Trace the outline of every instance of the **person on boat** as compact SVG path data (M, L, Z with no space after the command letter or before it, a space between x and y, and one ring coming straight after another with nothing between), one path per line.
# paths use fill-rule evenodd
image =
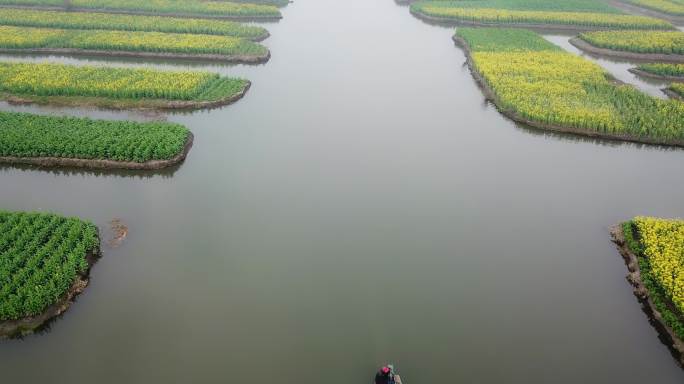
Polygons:
M395 383L394 376L391 369L387 366L383 366L376 374L375 379L375 384L393 384Z

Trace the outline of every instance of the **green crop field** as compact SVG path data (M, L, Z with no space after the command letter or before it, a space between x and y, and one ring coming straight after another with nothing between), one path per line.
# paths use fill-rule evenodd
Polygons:
M24 158L46 157L124 161L141 163L152 160L168 160L182 153L189 134L189 130L181 125L163 122L145 122L96 120L85 118L44 116L22 113L0 112L0 156Z
M622 228L628 248L636 255L639 263L641 280L649 291L649 295L657 310L661 313L663 321L674 330L678 337L684 338L684 306L684 220L670 220L646 217L638 217L623 224Z
M499 108L542 126L568 127L618 138L643 139L666 143L684 141L684 103L651 97L630 86L613 83L601 67L581 57L565 52L533 32L525 30L484 28L458 28L457 36L465 40L470 47L474 67L495 94Z
M40 314L66 294L76 279L77 275L85 272L88 267L86 258L89 253L99 252L99 240L97 228L92 224L76 218L67 218L53 214L13 212L0 211L0 321L19 319Z
M161 71L157 70L65 65L58 64L14 63L0 62L0 91L14 95L44 96L94 97L137 100L146 99L201 101L213 101L232 98L244 92L249 83L242 79L221 77L217 74L207 72L171 71Z
M684 32L678 31L596 31L598 32L581 33L579 38L596 47L628 52L648 54L684 54Z
M126 51L152 53L206 54L232 56L261 57L267 55L268 51L264 46L250 41L233 37L152 32L106 31L98 30L74 30L22 27L0 26L0 48L15 49L25 49L48 48L56 49L73 48L85 50L118 51Z
M182 33L220 35L238 37L253 40L263 39L269 34L264 28L223 20L198 19L151 16L114 14L104 13L81 13L22 9L0 8L0 25L70 29L90 29Z
M251 18L256 17L279 18L281 13L276 6L270 5L243 3L235 3L219 1L185 0L160 0L148 1L126 0L69 0L70 8L81 8L97 10L125 12L139 12L159 14L184 15L194 15L210 17L222 17ZM0 4L5 5L63 7L66 3L62 0L0 0Z
M433 1L418 1L411 5L411 11L416 14L439 19L457 22L463 22L509 25L523 24L560 25L567 27L584 28L647 29L673 29L672 25L665 21L650 17L620 14L619 11L602 2L581 0L565 2L532 1L492 0L470 1Z

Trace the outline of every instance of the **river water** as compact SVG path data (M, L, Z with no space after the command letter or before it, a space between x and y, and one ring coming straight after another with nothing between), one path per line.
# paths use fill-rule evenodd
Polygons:
M91 285L72 308L43 334L0 343L0 369L4 382L113 383L368 383L379 364L395 362L406 383L682 383L684 374L661 343L625 281L626 268L609 238L608 226L636 215L684 216L682 164L684 151L547 133L514 124L487 103L464 64L464 53L451 42L452 29L424 24L390 0L298 0L285 9L283 21L269 25L272 61L262 66L201 66L224 74L248 77L254 85L244 100L221 109L168 116L169 120L185 124L195 133L195 145L184 165L161 173L54 171L8 167L0 168L0 200L3 209L52 211L89 218L104 229L112 218L121 218L131 229L121 248L104 250L104 256L93 268ZM3 105L2 109L148 120L155 115ZM53 62L100 62L52 57ZM185 64L163 64L166 69L196 67ZM141 65L132 60L115 65Z

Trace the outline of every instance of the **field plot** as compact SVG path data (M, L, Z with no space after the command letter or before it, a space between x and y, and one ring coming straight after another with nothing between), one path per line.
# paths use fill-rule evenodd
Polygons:
M99 238L97 228L92 224L76 218L68 218L52 214L12 212L0 211L0 283L0 337L5 337L29 333L51 318L66 310L74 296L81 292L88 283L88 272L99 253Z
M281 18L280 12L276 6L270 5L243 3L236 3L219 1L183 0L163 0L147 1L125 0L70 0L67 8L63 0L0 0L0 5L11 6L47 7L61 9L68 9L72 11L89 11L96 10L106 12L148 14L158 14L184 17L189 16L195 16L211 18L244 19L248 20L259 19L277 19Z
M256 41L262 40L268 36L268 32L264 28L223 20L216 20L152 16L111 14L107 13L81 13L24 9L0 8L0 25L70 29L90 29L182 33L232 36Z
M91 168L158 169L179 163L184 159L192 143L192 134L182 125L161 122L152 122L142 123L127 121L111 121L82 118L44 116L22 113L0 112L0 162L15 164L33 164L43 166L71 166Z
M129 32L125 31L75 30L22 27L0 26L0 50L7 52L24 52L76 54L183 59L215 60L232 62L255 63L266 62L270 56L268 49L258 43L233 37L221 36L164 33L156 32Z
M645 63L638 66L630 71L639 75L667 80L680 81L684 81L684 64L649 63Z
M195 109L225 105L237 100L245 94L250 85L247 80L221 77L217 74L206 72L175 72L146 69L138 69L25 63L0 63L0 98L13 102L26 103L30 102L74 106L94 106L120 109L133 108L180 109Z
M684 32L678 31L596 31L581 34L570 41L579 48L590 52L621 57L648 60L658 60L684 62Z
M638 217L621 225L613 230L613 236L628 265L630 272L628 279L635 287L635 294L641 299L664 339L684 364L684 283L684 221L645 217Z
M647 95L630 86L618 84L599 66L583 58L567 53L533 32L525 30L481 28L459 28L454 39L466 48L473 73L502 113L514 119L540 128L617 139L660 144L684 145L684 104L678 101L662 100Z
M663 13L669 15L680 16L684 16L684 1L678 0L622 0L623 2L652 10Z
M673 29L672 25L665 21L650 17L627 15L603 2L584 0L579 0L564 2L550 2L538 0L519 1L507 0L449 1L432 1L418 1L411 5L411 12L417 16L437 21L449 21L466 24L483 25L503 25L527 27L549 27L579 30L586 30L607 28L618 29Z
M681 99L684 99L684 84L678 83L674 83L669 86L668 89L669 90L674 93L672 96L675 96Z

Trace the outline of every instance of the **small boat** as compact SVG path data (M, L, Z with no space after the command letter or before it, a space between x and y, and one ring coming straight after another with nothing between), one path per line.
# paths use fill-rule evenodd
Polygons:
M385 366L389 368L393 379L393 383L396 384L402 384L402 381L400 375L396 374L395 371L394 366L390 364L387 364L389 365Z

